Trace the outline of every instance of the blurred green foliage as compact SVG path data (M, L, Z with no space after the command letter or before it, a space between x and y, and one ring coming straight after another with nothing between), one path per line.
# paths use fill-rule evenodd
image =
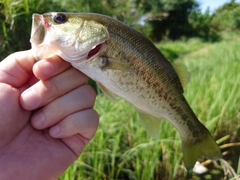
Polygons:
M236 3L233 1L234 2L227 3L222 6L218 9L216 11L212 17L212 26L214 30L219 31L235 31L240 29L240 3Z
M29 39L30 37L31 23L31 17L33 13L41 13L53 11L84 12L93 12L105 14L114 17L139 30L153 41L158 42L162 40L174 40L185 37L199 36L206 40L215 40L220 37L220 32L228 30L240 30L240 12L239 10L240 4L234 1L225 4L212 14L208 11L202 13L196 0L113 0L32 0L0 0L0 55L1 59L12 52L31 48L30 47Z

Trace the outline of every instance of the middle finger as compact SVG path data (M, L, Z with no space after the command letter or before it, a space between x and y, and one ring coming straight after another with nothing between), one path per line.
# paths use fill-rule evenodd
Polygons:
M68 93L56 99L47 105L40 109L37 113L32 116L32 125L37 129L44 129L49 127L55 124L63 119L67 116L73 113L83 110L91 108L94 106L94 102L95 100L96 94L94 90L91 86L87 85L82 85L84 86L79 87Z
M38 82L22 93L20 98L20 102L23 108L27 110L33 110L37 108L41 107L49 103L55 99L80 86L87 83L88 79L89 78L79 71L73 68L70 68L65 71L51 78L46 80L42 80Z

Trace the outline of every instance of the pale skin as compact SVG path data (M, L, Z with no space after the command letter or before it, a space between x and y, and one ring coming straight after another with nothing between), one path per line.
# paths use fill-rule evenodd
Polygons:
M98 115L93 108L96 95L93 89L87 85L88 78L80 72L70 66L71 65L56 56L36 62L33 57L31 51L24 51L15 53L9 56L0 63L0 162L0 179L37 180L47 180L56 179L78 158L86 144L93 138L98 125Z

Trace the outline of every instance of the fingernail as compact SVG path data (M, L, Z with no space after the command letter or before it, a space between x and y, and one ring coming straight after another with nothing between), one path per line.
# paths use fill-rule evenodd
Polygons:
M31 88L27 90L22 93L21 97L23 101L23 102L27 108L32 109L33 109L38 105L39 101L39 97L37 93L32 89Z
M58 125L53 126L50 130L50 132L49 132L51 136L55 136L54 137L58 135L60 131L60 126Z
M43 127L43 126L45 122L45 117L42 112L37 112L33 117L32 122L33 126L39 128Z

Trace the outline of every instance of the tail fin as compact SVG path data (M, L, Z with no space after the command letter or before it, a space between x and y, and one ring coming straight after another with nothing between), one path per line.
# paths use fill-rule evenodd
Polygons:
M202 140L203 141L198 141L193 144L190 144L186 142L183 142L182 146L183 150L185 167L189 170L189 169L193 168L194 165L199 157L204 157L208 159L215 160L221 159L222 158L222 154L218 146L208 131L207 130L206 134Z

